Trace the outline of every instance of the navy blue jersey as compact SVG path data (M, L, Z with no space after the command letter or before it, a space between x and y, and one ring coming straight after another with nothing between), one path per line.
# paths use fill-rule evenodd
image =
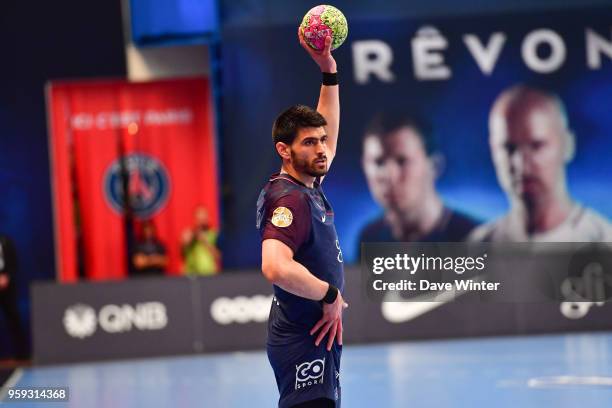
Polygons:
M339 407L339 369L341 349L335 342L331 352L327 352L325 339L317 348L314 343L316 337L309 334L310 330L322 316L322 303L294 295L274 285L274 296L268 324L268 356L274 371L281 396L278 406L285 407L320 397L333 399ZM294 260L306 267L316 277L338 287L342 293L344 285L343 260L334 223L334 213L319 184L315 182L311 189L288 174L277 174L272 176L260 194L257 205L257 226L263 239L277 239L292 248Z

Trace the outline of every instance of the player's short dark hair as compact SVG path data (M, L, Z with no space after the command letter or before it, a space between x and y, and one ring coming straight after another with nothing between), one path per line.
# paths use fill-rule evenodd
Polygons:
M363 135L363 139L374 136L384 140L391 133L405 127L413 129L420 139L424 147L426 154L430 156L438 151L437 141L433 133L432 125L417 113L411 113L392 111L378 112L368 124Z
M272 137L274 144L282 142L288 145L292 144L298 132L301 128L318 127L327 125L325 118L317 111L305 105L293 105L278 116L274 122L272 130Z

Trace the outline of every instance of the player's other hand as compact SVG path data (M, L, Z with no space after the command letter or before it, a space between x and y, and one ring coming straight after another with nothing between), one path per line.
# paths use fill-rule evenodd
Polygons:
M322 72L333 73L337 72L337 67L336 62L331 53L331 46L332 40L331 36L327 36L325 40L325 48L319 51L312 48L307 44L303 36L302 32L301 27L298 27L298 37L300 44L306 51L320 68Z
M330 351L335 338L338 344L342 346L342 334L343 330L342 325L342 315L343 309L347 308L348 304L344 300L341 294L339 292L334 304L323 304L323 316L313 327L310 332L310 336L318 332L318 333L315 343L317 347L328 333L329 335L327 341L327 350Z

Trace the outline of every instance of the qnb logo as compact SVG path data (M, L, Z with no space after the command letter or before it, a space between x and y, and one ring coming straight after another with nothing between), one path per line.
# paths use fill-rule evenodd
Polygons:
M82 339L93 335L96 330L97 324L97 319L95 310L91 307L83 304L76 304L66 309L63 318L63 322L66 332L72 337Z
M165 305L159 302L147 302L136 304L134 308L130 305L126 304L120 306L111 304L101 308L99 314L99 323L101 328L109 333L118 333L131 331L134 327L139 330L159 330L165 328L168 322L167 312Z
M318 384L323 384L324 373L325 365L325 358L319 359L308 362L305 362L301 364L296 366L296 377L295 388L296 390Z
M81 304L77 304L67 308L64 314L63 322L67 333L72 337L83 339L94 334L98 325L104 331L111 334L131 331L132 329L143 330L159 330L165 328L168 323L167 311L165 305L159 302L144 302L132 306L127 304L121 305L117 305L111 304L103 306L97 314L94 308L90 306Z
M228 325L233 323L244 324L251 322L261 323L267 321L269 314L273 296L256 295L251 297L239 296L234 298L220 297L213 301L210 307L210 312L214 321L222 325Z

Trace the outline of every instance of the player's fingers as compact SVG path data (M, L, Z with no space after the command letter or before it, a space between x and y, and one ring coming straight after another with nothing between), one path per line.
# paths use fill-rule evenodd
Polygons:
M337 340L339 345L342 345L343 339L343 330L342 319L339 319L338 324L338 329Z
M304 33L301 27L302 26L298 26L298 37L300 44L306 51L310 53L311 51L311 47L307 44L305 39L304 37Z
M348 303L343 303L343 309L345 309L349 307Z
M302 47L305 47L307 44L305 42L301 26L298 26L297 33L299 42Z
M312 335L318 331L323 325L326 321L326 320L324 317L320 319L313 327L310 332L310 335Z
M325 39L325 44L323 52L323 54L328 55L332 52L331 51L332 37L328 35Z
M337 329L338 329L337 322L334 322L331 327L330 333L328 337L327 348L328 351L330 351L333 345L333 343L336 337Z
M302 26L298 26L298 36L300 43L300 44L308 53L312 57L316 57L319 53L312 48L306 41L304 37L304 33L301 27Z
M328 332L331 326L334 322L335 321L328 321L323 327L319 333L315 343L316 346L320 346L319 345L325 336Z

